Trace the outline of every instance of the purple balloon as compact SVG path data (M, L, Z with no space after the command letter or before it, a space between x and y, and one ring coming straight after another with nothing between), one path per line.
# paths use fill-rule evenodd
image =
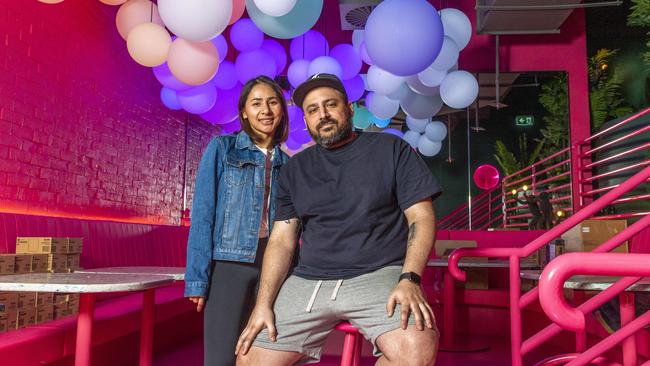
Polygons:
M308 70L308 76L314 75L320 73L326 73L336 75L340 79L342 79L342 68L338 61L332 57L326 56L321 56L311 61Z
M364 63L368 64L369 65L374 65L374 64L370 58L370 56L368 55L366 47L365 42L362 42L360 47L359 54L360 52L360 57Z
M287 90L283 90L283 96L286 101L290 101L291 99L291 95L290 91Z
M285 50L283 46L278 42L274 40L270 39L265 39L261 47L263 49L270 53L275 61L276 69L276 76L282 73L286 66L287 60L287 55Z
M232 62L228 61L223 61L219 66L218 70L216 74L212 80L217 88L225 90L233 88L238 82L237 75L235 70L235 66Z
M291 150L296 150L303 146L299 143L293 140L291 136L289 136L285 142L286 146Z
M363 79L360 75L356 75L356 76L350 79L343 81L344 87L348 95L349 102L354 102L360 99L363 95L365 91L365 87L364 84Z
M294 60L290 65L287 72L288 79L291 85L295 88L303 82L308 79L308 70L310 65L310 61L306 60Z
M329 56L337 60L342 67L342 72L343 80L346 80L352 78L357 75L360 71L362 66L362 61L359 54L353 46L349 44L340 44L331 49Z
M290 133L291 138L295 141L301 144L305 144L311 141L313 139L312 138L307 129L300 129L294 131Z
M263 75L267 76L272 79L276 77L276 66L271 54L265 50L261 49L256 49L256 50L241 53L237 58L235 62L235 69L237 77L242 84L244 84L248 81L258 76Z
M221 135L231 134L240 130L241 129L241 125L239 119L235 119L234 121L224 124L220 125L221 131Z
M248 18L242 18L233 24L230 30L230 41L235 48L241 52L247 52L255 50L261 47L264 40L264 33Z
M318 57L327 55L329 51L329 45L327 39L319 32L314 30L310 30L300 36L292 39L290 46L290 53L292 60L305 59L311 61Z
M168 108L172 110L178 110L183 109L179 102L177 96L176 91L167 87L162 87L161 89L160 96L162 103Z
M293 105L288 105L288 114L289 118L290 130L291 131L301 130L306 128L303 111L300 107Z
M159 82L164 86L177 91L186 90L192 87L178 80L171 72L166 62L158 66L153 67L153 71L154 75Z
M426 69L435 60L441 49L444 37L443 26L439 15L435 8L427 0L384 0L374 9L368 18L365 27L365 46L368 54L375 64L385 70L399 76L408 76L416 74Z
M201 117L213 124L224 124L232 121L238 117L238 101L242 86L238 84L238 85L228 90L218 90L219 97L213 107L206 112L201 114Z
M186 90L177 92L178 101L183 108L188 112L196 114L205 113L213 107L217 98L217 90L213 83L206 83Z
M228 44L225 38L222 34L221 34L211 40L213 44L217 49L219 56L219 61L221 62L226 58L228 51Z

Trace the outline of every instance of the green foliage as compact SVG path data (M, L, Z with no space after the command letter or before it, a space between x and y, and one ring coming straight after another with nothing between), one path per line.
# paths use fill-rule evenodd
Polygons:
M569 122L568 118L569 114L568 95L567 78L564 72L543 85L539 96L539 103L546 109L547 113L543 118L545 124L545 128L541 129L540 132L545 140L548 149L549 155L558 151L568 146L569 140Z
M512 152L511 153L501 140L496 140L495 147L496 153L494 156L497 162L503 170L506 176L510 175L521 169L521 164Z
M632 0L632 5L630 8L631 12L628 16L627 23L628 25L638 27L650 27L650 0ZM646 64L650 66L650 51L648 51L643 53L643 58ZM650 49L650 41L646 42L646 46ZM650 36L650 32L648 32L649 37Z
M633 110L625 101L622 94L622 88L623 78L619 69L614 69L613 72L609 72L609 64L611 57L615 56L619 50L599 49L595 55L589 58L588 63L588 71L590 87L590 106L592 129L594 132L600 130L604 122L616 118L632 113Z

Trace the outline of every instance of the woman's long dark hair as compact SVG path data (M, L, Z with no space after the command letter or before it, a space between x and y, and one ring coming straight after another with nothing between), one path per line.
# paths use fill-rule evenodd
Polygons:
M265 84L272 88L280 102L283 115L273 137L272 142L274 146L283 143L287 139L289 132L289 124L287 103L279 86L276 82L264 75L259 76L250 80L243 86L238 103L238 111L240 123L242 128L251 138L254 142L259 142L260 136L257 135L252 128L248 119L244 118L243 114L248 97L254 87L259 84Z

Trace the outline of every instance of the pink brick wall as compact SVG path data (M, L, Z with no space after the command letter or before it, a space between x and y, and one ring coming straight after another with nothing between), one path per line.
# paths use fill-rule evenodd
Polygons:
M187 194L191 198L195 170L202 151L215 129L193 116L188 123L187 165L185 163L186 113L168 111L159 101L159 85L149 69L138 65L128 56L125 43L119 36L114 25L115 8L104 5L95 0L69 0L57 5L46 5L33 0L25 1L10 0L0 2L0 211L169 224L178 224L183 204L183 169L187 170Z

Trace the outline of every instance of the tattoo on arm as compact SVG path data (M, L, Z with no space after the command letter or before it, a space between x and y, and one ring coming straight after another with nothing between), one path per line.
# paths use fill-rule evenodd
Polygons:
M410 225L409 230L407 245L407 248L412 246L413 244L413 240L415 236L416 232L416 224L414 223Z

